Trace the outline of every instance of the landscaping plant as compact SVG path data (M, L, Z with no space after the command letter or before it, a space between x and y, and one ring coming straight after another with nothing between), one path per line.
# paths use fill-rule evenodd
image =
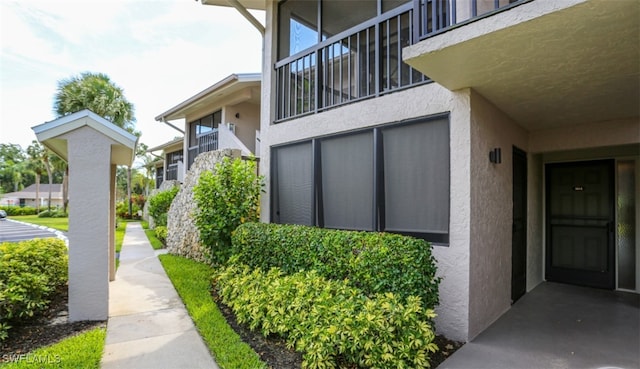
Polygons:
M47 308L50 302L49 298L56 290L62 287L67 283L68 275L67 267L68 263L67 249L64 241L54 238L23 241L18 243L6 242L0 244L0 340L6 339L11 324L18 323L33 317Z
M231 159L226 157L215 165L215 172L207 171L201 175L194 189L194 195L197 205L197 209L194 216L202 244L209 249L213 264L223 264L231 254L231 233L240 225L247 222L256 222L259 218L259 197L261 192L263 179L256 174L256 162L252 160Z
M404 300L391 293L377 294L369 298L346 281L332 281L322 277L314 270L285 275L279 268L273 268L266 272L239 264L237 258L233 257L228 266L220 270L214 278L214 284L224 303L233 309L239 322L248 324L251 329L258 329L266 336L275 333L285 338L288 346L303 352L303 368L327 368L350 367L405 368L429 367L429 355L438 349L434 342L435 334L429 322L435 317L434 311L423 307L419 297L411 296Z
M179 190L179 186L174 186L167 190L159 192L152 196L148 198L149 206L149 214L153 219L156 226L167 226L167 214L173 200L177 194Z
M247 223L238 227L233 234L233 247L232 252L240 263L267 271L274 267L280 268L286 275L305 270L315 270L323 277L334 280L349 280L351 284L360 289L368 296L390 292L405 299L411 296L420 296L424 307L434 309L438 302L438 289L440 278L436 277L436 262L431 253L431 247L426 241L406 236L388 233L333 230L307 226L258 223Z

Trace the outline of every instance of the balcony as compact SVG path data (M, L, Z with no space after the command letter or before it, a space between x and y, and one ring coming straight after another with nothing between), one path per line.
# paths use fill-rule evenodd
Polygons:
M413 4L409 2L402 6L336 35L302 52L283 59L275 64L276 78L276 122L308 114L319 112L326 109L399 90L408 87L427 82L428 78L402 61L402 49L412 44L414 23Z
M528 130L534 130L585 123L637 117L640 98L640 36L639 30L640 7L636 1L567 0L557 1L541 0L517 1L511 4L506 1L459 0L455 1L428 1L418 0L414 3L418 26L415 32L420 41L403 49L403 60L441 85L452 91L471 87ZM486 9L493 2L495 9Z
M208 132L198 135L196 139L196 144L188 148L188 168L190 168L198 154L211 151L218 150L219 146L219 142L218 138L219 134L219 130L215 128Z

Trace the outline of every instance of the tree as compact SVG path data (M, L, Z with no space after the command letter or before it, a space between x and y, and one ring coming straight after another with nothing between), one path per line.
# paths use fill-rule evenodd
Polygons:
M117 126L135 134L134 127L135 123L134 106L125 98L123 89L116 85L106 74L86 72L60 81L54 99L54 113L59 117L71 114L86 108L108 120ZM64 212L66 210L68 199L65 194L64 203ZM130 180L128 184L130 189Z
M49 209L50 211L51 195L51 188L52 180L51 169L49 163L47 150L35 140L33 140L31 145L27 147L26 151L28 156L27 167L28 168L35 173L36 199L36 212L39 213L40 209L40 185L42 173L46 170L49 178Z
M23 175L24 163L26 159L24 153L19 145L13 144L0 144L0 193L14 192L24 188Z

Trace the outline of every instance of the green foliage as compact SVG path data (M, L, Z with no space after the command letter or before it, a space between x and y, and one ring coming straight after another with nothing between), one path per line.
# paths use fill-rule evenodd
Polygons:
M164 244L166 244L167 232L167 227L165 226L159 226L155 228L155 236Z
M26 206L25 207L11 206L0 206L0 209L5 210L8 216L15 216L32 215L36 215L36 210L34 207L30 207Z
M211 297L210 290L210 279L213 273L211 266L181 257L167 254L159 256L161 262L187 309L205 343L213 354L218 365L224 369L265 369L266 366L248 344L242 341L236 332L231 328Z
M0 336L6 336L6 326L12 322L19 322L30 318L48 307L50 295L66 284L68 259L66 246L63 241L53 238L46 239L35 239L16 243L6 242L0 244L0 296Z
M215 165L215 172L204 172L199 179L198 183L194 188L194 196L198 207L195 213L195 222L200 234L201 242L210 250L211 261L215 264L220 264L225 262L231 254L231 234L241 223L258 221L259 217L259 200L263 179L256 174L256 163L252 160L231 159L226 157Z
M179 190L179 186L175 186L167 190L159 192L152 196L148 198L149 204L149 214L154 220L156 226L167 226L167 214L169 210L171 204L173 200L177 194Z
M68 218L68 214L61 210L53 209L51 210L45 210L38 213L38 217L41 218Z
M277 334L285 337L288 347L303 353L303 368L371 367L386 368L412 368L429 366L429 355L438 349L433 341L435 335L429 321L436 315L432 310L423 308L419 297L412 296L404 300L391 293L377 294L370 298L346 281L332 281L322 277L315 270L285 275L279 268L273 268L267 272L237 264L237 258L233 257L230 264L215 276L214 283L224 303L232 308L239 322L248 324L251 329L259 329L263 335Z
M53 345L41 348L27 354L25 359L19 360L19 356L14 358L13 362L3 364L2 369L32 369L36 368L75 369L79 368L88 369L99 369L104 348L106 333L106 328L96 328L63 340ZM9 361L11 361L11 354L8 354Z
M286 275L305 270L315 270L322 276L335 280L349 279L353 285L361 289L368 296L389 292L406 299L410 296L420 296L426 308L434 308L438 302L438 287L440 280L436 275L436 263L431 253L431 247L426 241L406 236L388 233L332 230L305 226L256 223L247 223L237 228L233 235L233 254L238 256L238 262L267 271L273 267L281 268Z
M137 204L133 203L132 204L132 213L129 213L129 206L128 202L124 201L123 201L116 204L116 215L121 218L124 219L137 219L138 217L138 213L141 209Z

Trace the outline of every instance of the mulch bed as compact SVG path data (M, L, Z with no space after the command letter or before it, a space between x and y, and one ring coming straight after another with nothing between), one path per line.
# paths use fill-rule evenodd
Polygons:
M19 325L14 325L9 331L9 338L4 341L0 341L0 363L3 362L3 356L7 355L22 354L28 353L36 349L54 344L64 339L98 327L106 327L106 321L81 321L72 323L68 321L68 300L67 289L65 288L57 292L52 300L48 309L38 318Z

